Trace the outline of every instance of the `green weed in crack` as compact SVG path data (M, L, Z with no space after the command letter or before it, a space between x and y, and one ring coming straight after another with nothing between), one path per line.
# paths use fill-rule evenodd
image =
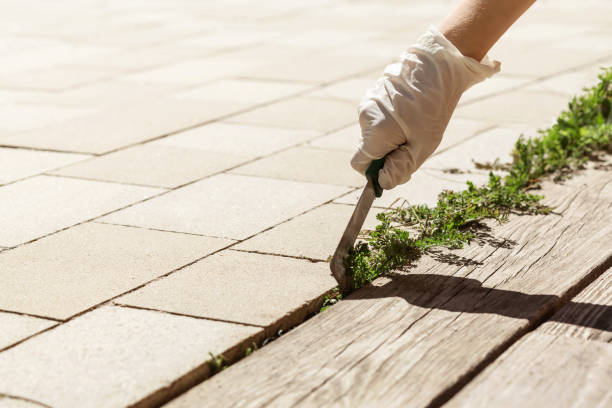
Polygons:
M540 132L538 137L527 139L522 137L517 141L513 154L513 163L503 168L509 172L504 178L490 173L488 184L478 187L469 181L464 191L444 191L439 195L437 205L431 208L423 205L405 205L376 215L380 224L352 249L345 261L355 280L355 289L360 288L382 274L416 260L424 253L437 247L460 248L474 239L483 219L492 219L502 223L507 221L509 214L547 214L552 210L540 204L543 196L529 193L544 176L551 176L556 180L561 180L570 176L573 171L583 167L588 160L596 160L603 153L612 153L612 68L608 68L599 76L600 82L584 94L571 100L566 111L561 113L553 126ZM481 166L496 169L499 162Z

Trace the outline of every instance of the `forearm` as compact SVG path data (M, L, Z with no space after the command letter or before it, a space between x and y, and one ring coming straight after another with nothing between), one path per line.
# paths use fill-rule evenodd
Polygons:
M489 50L514 22L533 4L536 0L462 0L453 11L439 26L440 32L449 40L465 55L480 61L486 55Z

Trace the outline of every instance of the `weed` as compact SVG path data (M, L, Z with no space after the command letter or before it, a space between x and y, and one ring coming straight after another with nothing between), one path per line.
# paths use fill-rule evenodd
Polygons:
M354 276L356 290L382 274L416 259L424 253L437 247L460 248L476 237L476 230L482 225L479 221L492 218L500 223L507 222L509 214L547 214L552 210L540 204L543 196L527 193L529 189L535 188L542 177L552 175L555 180L567 178L575 170L583 167L586 161L597 159L603 152L612 153L612 68L608 68L599 76L600 82L584 94L571 100L566 111L562 112L552 127L541 131L539 136L531 139L519 138L513 152L513 163L507 165L496 162L475 165L494 170L505 170L509 173L503 178L490 173L488 184L478 187L468 180L466 189L458 192L446 190L439 195L437 205L433 208L423 205L404 205L376 215L380 224L352 249L346 259L347 268ZM323 310L330 306L324 303Z
M212 373L215 374L227 368L227 360L222 354L216 355L211 352L209 352L210 360L209 358L208 364Z

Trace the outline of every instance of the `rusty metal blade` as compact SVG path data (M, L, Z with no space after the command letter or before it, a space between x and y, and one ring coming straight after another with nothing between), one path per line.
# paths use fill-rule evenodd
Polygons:
M353 276L349 275L346 270L345 259L349 251L353 246L357 238L375 198L375 189L370 179L368 181L359 199L356 207L352 215L336 249L330 263L330 268L342 291L352 289L354 284Z

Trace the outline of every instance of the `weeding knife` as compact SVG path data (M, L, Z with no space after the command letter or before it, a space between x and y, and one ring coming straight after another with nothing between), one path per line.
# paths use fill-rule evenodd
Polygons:
M378 182L378 172L383 166L384 162L384 158L372 161L366 172L367 183L362 192L355 209L332 257L330 264L330 268L334 277L338 281L341 292L354 289L354 277L347 270L345 259L356 240L375 198L382 195L382 189Z

